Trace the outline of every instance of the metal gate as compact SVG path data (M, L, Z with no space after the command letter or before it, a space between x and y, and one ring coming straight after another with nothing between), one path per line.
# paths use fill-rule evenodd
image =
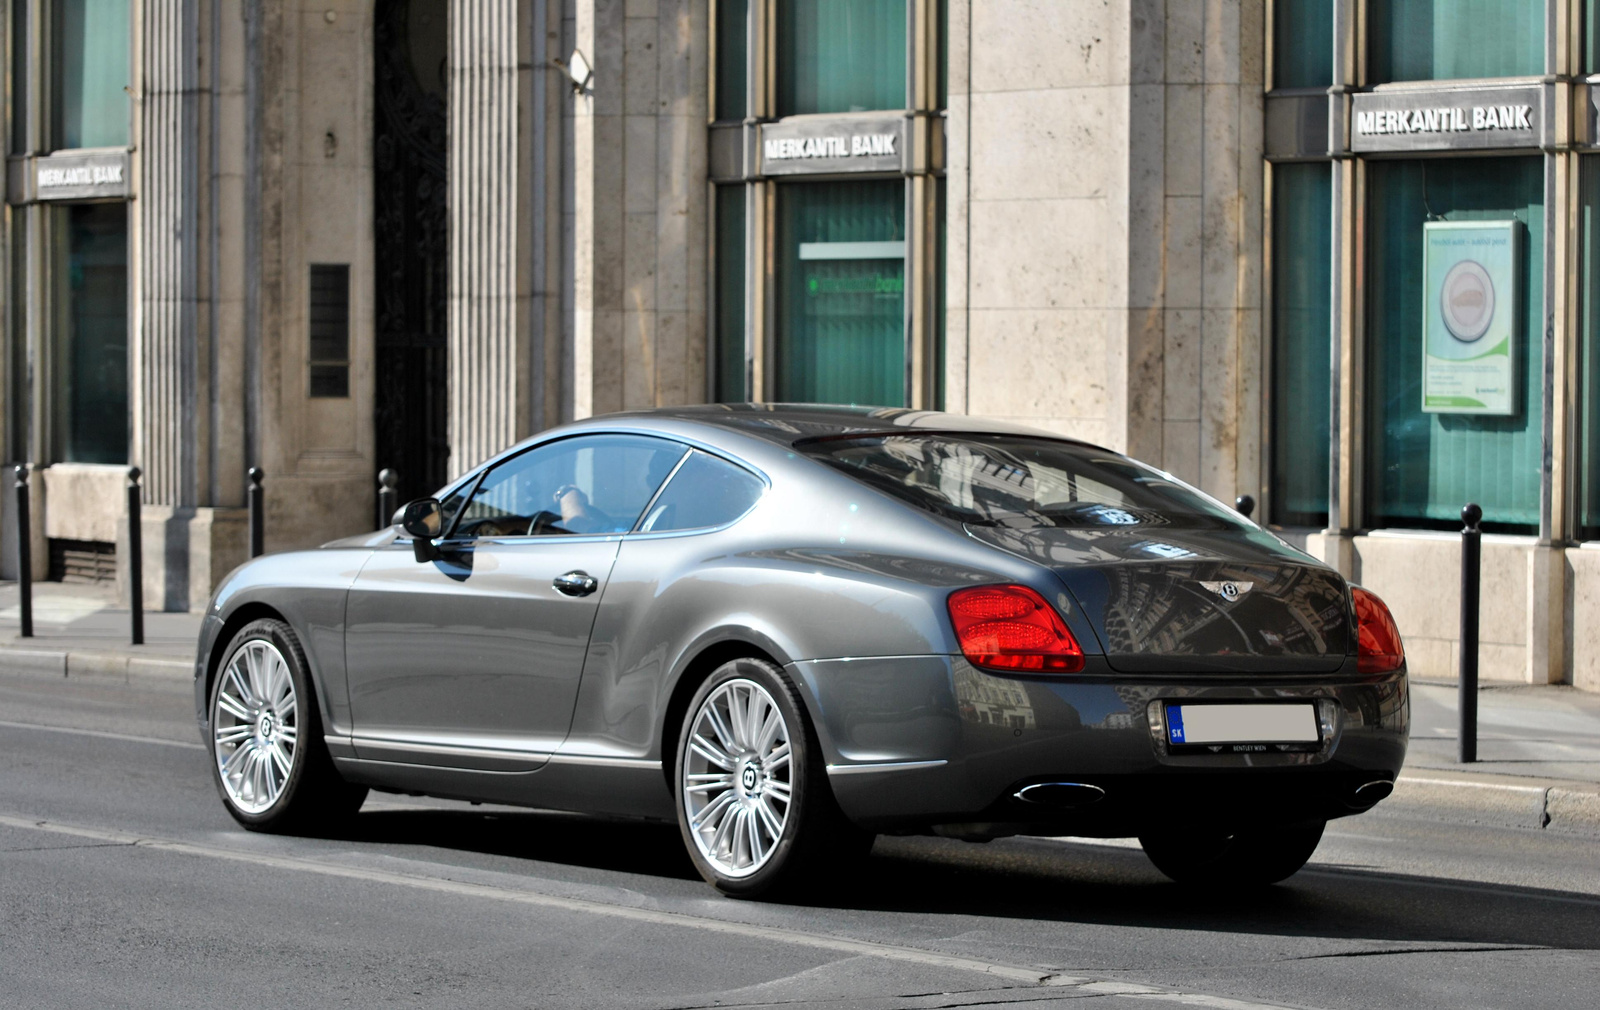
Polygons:
M376 316L376 462L400 472L400 502L431 493L446 481L448 470L448 368L446 339L448 228L446 192L448 0L379 0L375 15L375 147L374 151Z

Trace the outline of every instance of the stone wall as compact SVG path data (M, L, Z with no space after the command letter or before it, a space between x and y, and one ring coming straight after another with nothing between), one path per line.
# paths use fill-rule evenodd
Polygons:
M572 271L571 352L566 358L569 416L580 417L622 409L699 402L705 397L706 356L708 3L702 0L570 0L569 36L594 67L593 87L572 99L569 126L573 139L572 186L568 196Z
M1064 5L1050 0L950 0L949 229L946 400L951 409L1023 421L1118 448L1162 465L1224 499L1258 489L1260 428L1263 0L1138 0Z

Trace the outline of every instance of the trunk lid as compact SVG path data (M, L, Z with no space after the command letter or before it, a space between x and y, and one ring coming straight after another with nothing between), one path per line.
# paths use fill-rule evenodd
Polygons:
M1353 624L1346 584L1340 575L1261 530L1235 529L1009 527L968 525L970 536L1050 568L1066 586L1099 637L1110 667L1129 673L1184 671L1310 673L1336 671L1354 651Z

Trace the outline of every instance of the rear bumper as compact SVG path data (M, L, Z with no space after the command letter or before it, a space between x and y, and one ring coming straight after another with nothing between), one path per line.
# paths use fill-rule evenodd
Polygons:
M1381 785L1356 793L1368 783L1393 781L1403 763L1410 724L1405 671L1373 677L1347 671L1324 676L1118 675L1102 669L1071 678L1010 678L982 673L957 656L803 662L793 667L817 726L836 799L852 821L877 831L941 830L974 836L1017 833L1125 836L1176 824L1241 826L1340 816L1365 810L1388 792ZM1316 753L1172 754L1150 712L1175 701L1322 701L1330 729ZM1047 782L1078 782L1100 790L1034 791L1035 802L1014 795L1028 785Z

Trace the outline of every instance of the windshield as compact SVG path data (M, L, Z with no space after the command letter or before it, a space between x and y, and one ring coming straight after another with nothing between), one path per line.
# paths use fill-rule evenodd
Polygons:
M1254 529L1237 514L1166 474L1102 449L1039 437L930 432L809 440L798 443L795 448L870 485L914 505L966 524L1020 528L1168 526L1219 529Z

